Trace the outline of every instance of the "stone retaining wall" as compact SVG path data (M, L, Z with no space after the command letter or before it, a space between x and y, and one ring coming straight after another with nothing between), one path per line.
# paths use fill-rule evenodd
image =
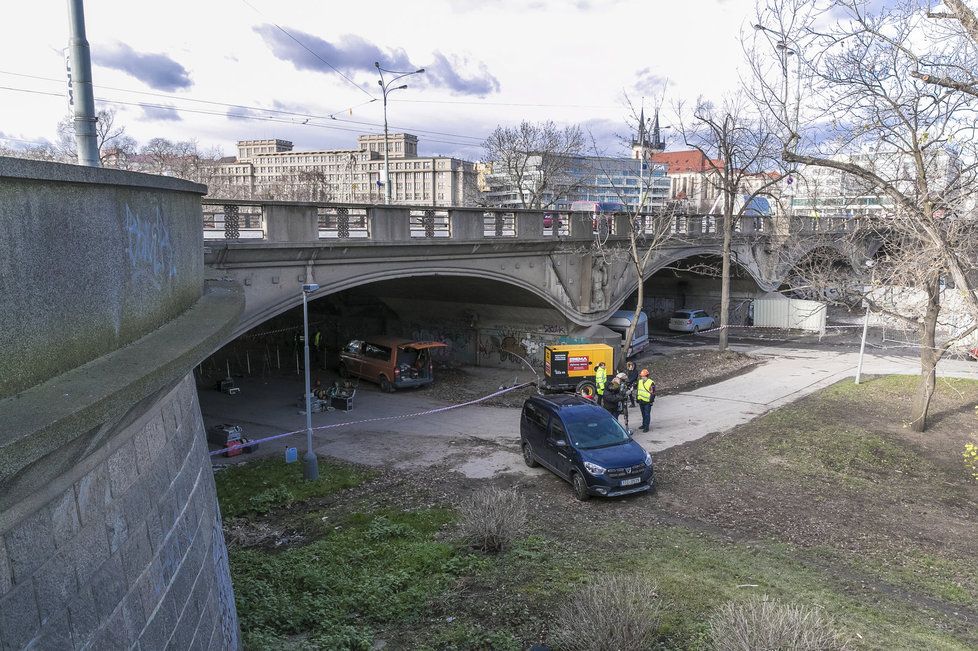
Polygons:
M238 647L237 622L212 473L193 378L190 374L146 408L142 416L109 439L73 476L63 476L47 489L42 503L29 515L0 531L0 649L126 649L137 645L141 649L232 649Z

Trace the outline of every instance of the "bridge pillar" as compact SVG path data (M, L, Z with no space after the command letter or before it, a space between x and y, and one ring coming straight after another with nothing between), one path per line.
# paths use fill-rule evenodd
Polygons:
M594 217L589 213L570 213L570 239L575 240L589 240L593 239L594 233Z
M626 214L617 214L614 218L614 232L616 237L628 237L630 228L630 222L633 216Z
M452 240L482 240L484 236L484 215L482 210L464 210L454 209L449 211L450 221L450 231Z
M265 240L271 242L313 242L319 240L319 232L317 210L314 206L263 204L263 210L265 225Z
M191 369L229 332L243 310L243 296L232 287L204 285L200 198L206 187L167 177L0 157L0 222L6 226L0 240L0 285L5 309L0 310L0 649L191 649L238 649L238 626L214 483Z
M410 241L410 211L404 208L382 207L369 207L368 212L368 221L370 225L371 240L381 242L397 242Z
M524 212L516 214L516 224L517 229L516 236L522 239L542 238L544 226L544 214L539 212Z

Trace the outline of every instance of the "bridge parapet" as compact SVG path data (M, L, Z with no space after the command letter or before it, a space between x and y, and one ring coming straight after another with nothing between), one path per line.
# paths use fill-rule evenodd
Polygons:
M562 210L417 206L242 200L203 199L202 203L204 240L256 240L303 243L325 240L343 240L387 243L402 242L522 240L537 241L591 242L597 233L614 241L627 239L630 219L643 220L646 234L659 229L662 217L659 213L600 215ZM848 232L858 227L858 218L775 218L763 216L746 216L737 219L734 226L734 237L764 237L810 232ZM669 216L669 235L678 240L708 240L720 237L718 216L679 213Z

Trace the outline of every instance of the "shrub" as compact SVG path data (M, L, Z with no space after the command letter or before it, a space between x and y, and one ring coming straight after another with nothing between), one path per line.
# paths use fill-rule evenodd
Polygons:
M554 640L560 649L571 651L592 651L596 649L613 649L625 651L647 649L651 647L658 633L660 604L656 583L650 578L639 575L612 574L601 576L577 591L560 610L554 633Z
M295 500L295 496L288 486L278 485L262 491L251 496L248 501L251 509L254 513L263 514L270 512L274 508L282 506L289 507Z
M974 479L978 481L978 446L972 443L966 443L963 455L966 467Z
M462 537L469 546L485 552L499 552L508 548L514 540L522 535L528 522L528 517L525 499L513 490L502 490L495 488L488 488L477 493L462 505L460 523Z
M709 638L714 651L753 651L757 649L789 649L793 651L828 651L846 649L848 644L841 636L830 619L823 615L820 609L780 603L765 596L751 598L743 602L729 602L717 610L709 621Z

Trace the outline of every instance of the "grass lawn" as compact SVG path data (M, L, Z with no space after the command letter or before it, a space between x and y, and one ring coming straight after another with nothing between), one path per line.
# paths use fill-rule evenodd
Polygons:
M978 647L978 484L968 477L960 456L965 443L977 430L978 381L941 381L929 431L918 435L905 428L912 378L873 378L860 386L845 381L726 433L672 449L657 456L658 494L613 501L576 502L567 486L548 474L479 481L433 472L418 483L417 476L391 471L378 472L322 461L323 479L312 484L301 481L301 465L268 460L229 469L217 475L242 630L248 649L368 649L379 639L390 649L526 649L532 642L551 640L560 605L592 577L607 572L644 573L656 578L663 607L658 649L706 649L707 618L719 604L757 594L823 608L859 649L972 649ZM455 525L460 497L489 484L514 487L527 497L532 525L509 551L493 556L470 552L459 543Z

